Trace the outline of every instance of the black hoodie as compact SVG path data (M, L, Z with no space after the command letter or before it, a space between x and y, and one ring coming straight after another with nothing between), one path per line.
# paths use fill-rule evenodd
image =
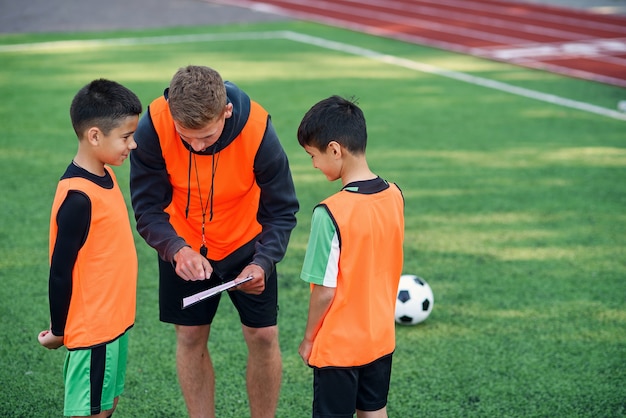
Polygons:
M169 215L163 210L170 204L172 196L172 187L169 181L159 140L148 109L140 120L134 138L139 147L131 152L130 186L132 202L138 231L150 246L156 249L160 257L166 261L172 261L174 256L187 243L176 232L169 222ZM268 276L285 254L290 234L296 223L295 215L299 208L287 157L268 116L267 128L254 161L254 171L257 183L261 191L259 208L257 218L262 227L262 231L255 246L255 252L252 262L261 266ZM224 129L216 144L199 154L213 154L227 147L238 135L246 123L250 110L250 99L244 92L231 82L225 82L229 102L233 104L232 116L226 119ZM167 99L168 89L163 93Z

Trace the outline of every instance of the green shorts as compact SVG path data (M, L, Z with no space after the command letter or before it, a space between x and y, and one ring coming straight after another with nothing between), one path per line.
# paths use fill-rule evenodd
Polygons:
M71 350L67 352L64 367L65 392L64 411L64 416L90 416L113 408L115 399L123 392L125 380L128 346L128 331L119 338L107 344L88 349Z

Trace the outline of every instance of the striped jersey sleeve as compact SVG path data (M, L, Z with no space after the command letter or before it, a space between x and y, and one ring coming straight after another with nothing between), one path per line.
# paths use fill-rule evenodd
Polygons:
M340 247L339 242L339 238L336 227L325 206L317 206L313 212L311 224L311 231L300 278L305 281L314 284L333 288L337 286L337 281Z

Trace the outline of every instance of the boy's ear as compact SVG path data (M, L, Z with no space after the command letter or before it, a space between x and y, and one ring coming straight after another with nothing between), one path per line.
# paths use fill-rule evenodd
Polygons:
M327 152L331 154L332 154L332 156L336 158L340 158L342 155L342 150L341 146L338 142L334 141L330 141L328 145Z
M87 130L86 140L87 139L91 145L96 146L98 145L100 140L103 137L102 132L99 128L95 127L92 127Z

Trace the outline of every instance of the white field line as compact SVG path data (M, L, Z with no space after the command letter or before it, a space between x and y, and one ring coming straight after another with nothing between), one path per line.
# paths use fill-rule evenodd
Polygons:
M484 87L562 106L597 114L617 119L626 120L626 113L594 105L528 89L515 86L497 81L479 77L460 72L440 68L435 66L381 53L360 47L293 32L287 32L287 37L296 41L369 58L378 61L426 73L433 74Z
M56 51L82 50L99 47L151 45L185 43L274 39L283 39L315 46L326 49L367 58L383 63L443 77L540 101L620 120L626 120L626 114L618 111L537 91L438 67L432 65L382 53L352 45L291 31L270 31L266 32L249 32L218 34L205 34L147 37L108 39L61 41L6 45L0 45L0 53L13 52L43 52L52 53Z
M249 32L214 34L200 34L146 37L120 38L85 40L56 41L6 45L0 45L0 53L5 52L49 52L67 50L84 50L88 48L118 46L129 46L150 45L203 42L247 40L264 39L279 39L284 38L284 31L270 31L268 32Z

